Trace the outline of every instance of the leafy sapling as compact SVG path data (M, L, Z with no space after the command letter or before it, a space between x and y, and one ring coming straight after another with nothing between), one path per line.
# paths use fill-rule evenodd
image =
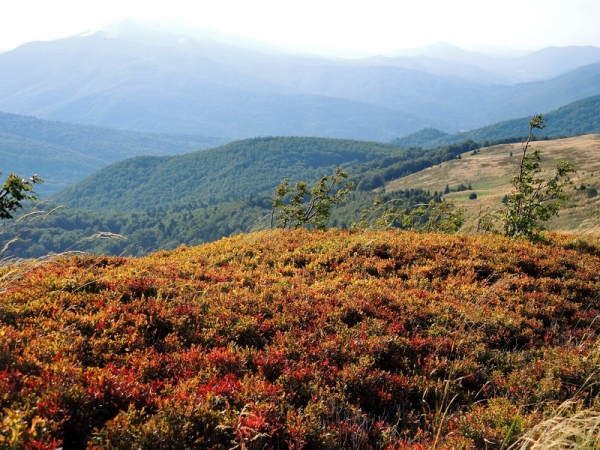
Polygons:
M354 183L345 181L349 176L338 167L334 175L325 176L319 180L310 192L306 182L298 182L293 189L286 178L276 189L272 205L271 228L293 229L303 227L325 229L331 213L332 206L347 201L346 197L355 186ZM308 196L308 201L305 201Z
M542 171L539 150L528 153L529 148L534 135L534 129L544 129L546 120L542 115L535 115L529 124L530 130L528 140L522 144L522 155L517 174L512 178L513 191L509 194L502 217L504 235L510 237L524 237L531 240L539 240L541 231L545 229L543 224L553 217L558 215L560 209L569 197L565 192L565 187L572 184L567 175L575 171L572 164L561 160L557 163L555 175L548 178L543 178L538 174Z
M23 207L22 200L33 201L38 198L33 189L34 184L42 183L42 179L35 175L28 179L22 179L14 174L9 174L6 180L0 190L0 219L9 219L13 217L11 213Z

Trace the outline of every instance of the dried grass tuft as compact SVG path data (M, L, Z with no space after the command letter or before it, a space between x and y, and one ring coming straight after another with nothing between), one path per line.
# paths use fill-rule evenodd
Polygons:
M554 416L542 422L533 428L515 443L511 448L516 450L541 449L570 449L587 450L600 449L600 412L592 409L581 409L578 403L570 401L561 405Z

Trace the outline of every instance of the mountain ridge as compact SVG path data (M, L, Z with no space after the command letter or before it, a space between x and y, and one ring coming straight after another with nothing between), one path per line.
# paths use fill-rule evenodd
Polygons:
M426 148L433 148L438 146L447 145L467 140L473 140L481 143L508 138L525 138L528 134L528 123L531 118L524 117L500 122L488 126L466 132L454 134L448 134L436 129L428 128L400 138L394 139L391 143L401 146L418 146ZM545 128L537 131L535 136L542 137L566 137L581 134L600 133L600 96L592 96L566 105L553 111L543 114L546 119Z
M84 37L27 44L14 51L0 56L0 110L43 118L142 131L176 132L189 134L218 135L240 138L264 135L321 135L344 138L360 129L360 134L368 139L376 139L380 129L391 139L399 130L412 128L411 121L424 121L413 113L393 111L386 108L349 99L310 94L249 74L242 73L224 62L188 55L186 51L174 53L168 48L149 47L129 41L103 37L100 33ZM35 59L37 68L33 70L30 66ZM26 71L26 76L12 76ZM117 56L109 52L118 48ZM37 57L33 60L29 57L33 52ZM67 56L58 57L65 50Z
M524 115L531 110L550 110L588 96L600 94L600 65L596 63L576 69L576 65L594 60L597 48L573 48L558 51L554 48L531 58L568 71L550 80L500 85L503 75L481 67L435 58L412 60L408 65L383 58L356 60L331 59L242 48L210 39L182 38L183 34L164 39L164 32L149 28L141 38L125 37L98 32L53 41L29 43L0 55L0 110L43 118L142 131L174 132L212 136L226 136L237 139L273 135L313 136L385 141L429 127L451 132L470 129ZM544 76L554 75L548 69Z

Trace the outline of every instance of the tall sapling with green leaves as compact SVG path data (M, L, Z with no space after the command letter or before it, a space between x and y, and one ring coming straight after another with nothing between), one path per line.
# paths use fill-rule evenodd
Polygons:
M538 174L542 171L539 150L528 153L534 130L544 128L546 119L541 115L535 115L529 124L530 128L528 140L522 144L523 151L518 171L511 181L514 188L508 197L502 217L504 235L510 237L524 237L534 241L540 239L540 232L545 229L544 223L553 217L558 215L560 209L569 197L564 191L566 186L572 184L568 178L568 174L574 172L572 164L561 160L557 163L555 176L544 178Z

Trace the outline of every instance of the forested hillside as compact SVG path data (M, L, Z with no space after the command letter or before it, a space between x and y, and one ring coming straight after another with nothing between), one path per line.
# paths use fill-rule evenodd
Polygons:
M142 133L37 119L32 117L4 113L0 113L0 158L2 162L1 171L5 173L16 173L22 176L38 174L45 182L36 189L41 196L48 196L83 179L106 165L125 159L140 155L170 155L186 153L224 144L230 140L224 138L171 134Z
M267 192L272 192L282 179L290 177L293 182L301 180L314 180L333 171L338 166L360 163L404 151L393 145L371 142L317 138L287 137L269 137L237 141L218 148L171 157L141 157L128 160L106 167L83 181L62 191L54 197L54 201L65 206L98 210L146 210L153 207L166 207L183 204L208 205Z
M2 256L36 257L69 251L83 251L111 255L144 255L162 249L172 249L182 245L196 245L217 240L223 237L270 228L272 192L244 199L219 202L213 205L183 204L153 208L138 212L116 211L92 211L84 209L61 208L53 210L56 204L51 202L41 206L32 221L4 222L5 228L0 234L0 246L7 246ZM362 211L372 207L377 198L398 208L409 208L427 203L432 200L440 201L440 194L417 189L407 189L388 194L377 194L369 192L356 192L349 195L346 203L333 209L329 226L347 228L361 219Z
M260 138L234 142L218 148L172 157L138 157L108 166L87 179L63 191L41 207L46 213L59 205L63 207L44 218L33 222L11 223L11 230L1 235L4 244L19 233L23 238L10 246L10 254L22 256L40 256L50 252L58 253L70 249L85 249L99 253L140 255L163 248L174 248L182 244L193 245L215 240L225 236L270 227L269 220L275 187L285 178L290 177L292 184L300 180L313 183L323 176L333 173L338 166L343 167L357 187L344 205L334 208L330 226L346 228L359 219L363 210L372 206L376 198L392 202L398 208L427 203L434 198L440 201L439 193L407 188L388 196L371 192L381 181L398 173L410 173L433 164L438 164L472 148L473 143L423 152L419 149L404 149L387 144L358 141L292 137L286 138ZM125 238L86 239L97 233L119 234Z
M333 172L336 166L344 167L360 190L366 191L379 187L385 182L454 158L461 153L478 148L478 144L472 141L425 151L419 148L401 148L393 145L371 142L317 138L283 137L273 137L237 141L218 148L171 157L140 157L124 161L105 168L79 183L62 191L53 197L54 202L73 208L86 208L96 210L145 210L158 207L166 208L183 204L206 205L272 192L282 179L291 178L292 183L301 180L310 181Z

